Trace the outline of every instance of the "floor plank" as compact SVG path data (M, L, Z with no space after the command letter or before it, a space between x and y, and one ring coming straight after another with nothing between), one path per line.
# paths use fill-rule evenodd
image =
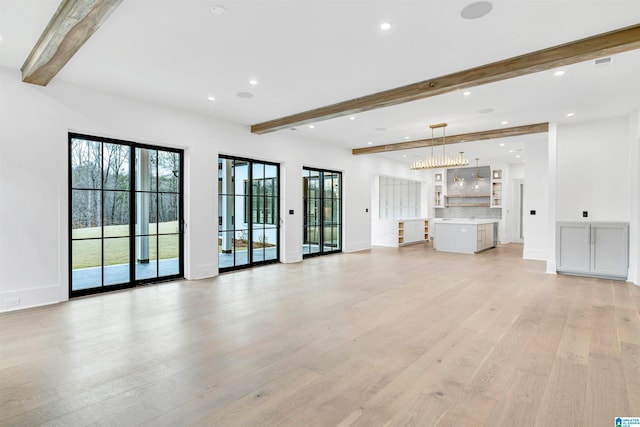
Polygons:
M640 414L640 288L624 282L546 274L544 262L523 260L521 244L503 245L476 255L442 253L425 244L311 258L297 264L275 264L197 281L179 281L82 298L55 305L0 314L0 426L161 426L184 425L258 426L509 425L609 425L613 416Z

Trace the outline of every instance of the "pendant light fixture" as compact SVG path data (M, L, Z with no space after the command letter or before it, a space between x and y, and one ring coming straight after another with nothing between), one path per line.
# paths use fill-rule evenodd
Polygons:
M464 156L464 152L460 152L457 154L452 153L448 155L446 153L446 134L445 129L448 123L440 123L438 124L430 125L432 134L431 139L431 155L423 159L415 161L411 164L410 169L413 170L425 169L442 168L464 166L468 165L468 160ZM434 130L437 128L442 128L442 154L438 155L434 154Z

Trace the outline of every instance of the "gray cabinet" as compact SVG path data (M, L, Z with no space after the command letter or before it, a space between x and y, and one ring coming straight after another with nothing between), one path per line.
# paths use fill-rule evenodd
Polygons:
M628 271L628 223L588 223L558 222L556 229L556 270L561 273L581 275L626 280Z

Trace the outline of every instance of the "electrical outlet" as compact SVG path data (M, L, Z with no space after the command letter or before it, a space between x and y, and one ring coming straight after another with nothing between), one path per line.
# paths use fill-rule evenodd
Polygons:
M20 298L8 298L4 300L4 307L12 307L19 306L20 304Z
M587 216L588 218L588 211L583 211L582 214L582 216L586 218Z

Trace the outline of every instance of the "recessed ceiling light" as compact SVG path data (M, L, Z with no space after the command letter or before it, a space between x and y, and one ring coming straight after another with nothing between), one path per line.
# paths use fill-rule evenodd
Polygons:
M402 157L405 158L408 156L405 154L403 154Z
M506 144L503 143L498 144L502 147Z
M566 117L572 117L576 114L574 113L568 113L567 112Z
M372 145L372 142L370 141L366 143L368 144L366 145Z
M513 150L509 150L509 153L513 153L515 151Z
M404 139L407 140L411 137L408 136L405 136Z
M219 15L223 15L226 13L226 9L225 7L220 5L217 5L210 8L210 9L213 14Z
M252 80L249 80L249 84L251 85L255 85L254 86L258 84L258 81L254 79L250 79Z
M355 121L355 116L350 116L349 119L353 121L354 119Z
M252 98L254 96L252 93L248 92L238 92L237 95L237 97L241 98L246 99Z
M485 114L494 112L494 109L492 108L485 108L480 110L479 109L478 113Z
M500 123L503 125L505 125L509 123L509 121L505 120Z
M469 91L464 91L463 94L464 96L468 96L472 93Z
M487 1L478 1L470 4L463 8L461 12L461 16L465 19L471 20L480 18L488 14L492 9L492 4Z
M315 126L313 125L309 125L310 130L311 129L315 128Z
M516 155L516 158L520 158L521 156L520 155Z
M556 77L562 76L566 73L565 72L564 70L559 70L555 72L554 71L554 76L558 76Z
M380 29L384 31L388 31L391 27L391 24L389 22L385 22L381 24L380 25Z
M209 96L208 95L207 100L211 102L215 101L215 97L213 96Z

